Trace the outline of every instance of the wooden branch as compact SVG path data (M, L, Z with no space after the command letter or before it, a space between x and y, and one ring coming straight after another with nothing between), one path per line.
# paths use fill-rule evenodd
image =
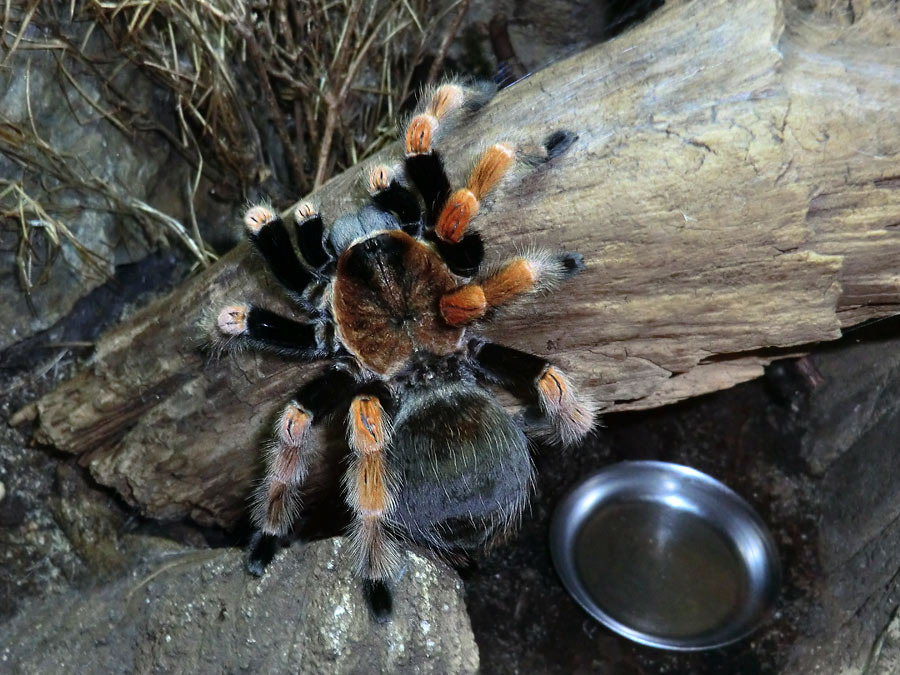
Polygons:
M478 220L494 260L527 243L583 252L589 267L586 273L549 297L540 298L491 326L490 337L559 361L607 412L657 406L753 379L774 356L805 352L810 344L839 337L841 327L899 311L900 298L900 127L895 119L900 90L897 8L858 10L851 25L774 0L669 2L643 25L505 90L469 125L459 129L444 145L455 179L461 179L473 153L487 142L512 136L536 142L560 127L580 135L572 149L544 168L522 172ZM204 313L244 298L278 305L280 296L243 245L170 295L104 337L88 369L39 401L39 440L80 456L100 483L113 486L147 515L229 525L244 511L260 442L268 435L273 414L315 367L250 352L213 361L200 348L198 325ZM356 206L357 169L328 182L314 197L328 219Z

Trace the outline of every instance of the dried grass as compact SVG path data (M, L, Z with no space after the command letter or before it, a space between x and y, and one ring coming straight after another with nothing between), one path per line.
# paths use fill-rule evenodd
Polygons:
M86 5L121 54L152 74L174 94L181 142L184 148L200 148L211 163L227 168L227 173L240 181L240 190L258 183L269 174L298 195L322 184L328 177L370 155L395 136L394 117L399 105L411 95L413 71L428 51L436 52L449 31L440 28L449 22L452 33L458 27L444 17L465 7L469 1L436 3L419 0L270 0L250 3L239 0L93 0Z
M204 266L215 258L201 239L192 201L203 176L236 203L259 187L293 196L305 194L334 174L372 154L397 136L397 112L418 85L413 70L429 56L433 61L428 78L435 78L469 0L434 3L418 0L93 0L78 3L31 0L0 7L0 68L21 68L23 54L39 52L54 54L62 78L100 115L123 132L153 130L169 141L195 169L186 189L190 224L184 224L92 174L84 161L59 151L40 136L29 106L27 126L0 116L0 152L19 164L27 175L92 194L110 210L132 218L153 233L152 240L175 238ZM64 216L52 213L23 181L0 178L0 219L15 221L20 233L16 259L22 288L28 293L43 278L64 242L73 247L88 267L102 274L107 267L101 257L78 242ZM140 107L116 79L127 63L134 65L171 93L171 109L164 114ZM103 84L99 101L85 85L85 75Z

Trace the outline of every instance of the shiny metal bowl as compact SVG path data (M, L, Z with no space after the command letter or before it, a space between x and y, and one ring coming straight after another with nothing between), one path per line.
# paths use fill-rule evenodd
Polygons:
M750 634L775 600L780 584L780 569L775 545L763 521L743 499L720 482L689 467L664 462L644 461L613 464L586 480L565 498L555 513L551 528L551 550L557 570L568 591L597 620L629 639L650 646L678 650L702 650L726 645Z

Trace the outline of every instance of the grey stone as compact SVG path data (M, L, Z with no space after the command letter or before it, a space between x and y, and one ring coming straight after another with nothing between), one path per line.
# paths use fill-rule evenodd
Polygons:
M809 619L809 634L792 648L791 673L835 672L843 675L897 673L895 664L900 652L896 614L900 585L900 493L897 489L898 438L900 434L900 339L890 336L855 344L846 342L839 347L809 356L815 367L817 384L809 395L806 426L801 445L804 458L817 477L815 495L818 526L819 577Z
M900 670L900 615L896 611L891 620L878 638L868 659L862 671L863 675L896 675Z
M163 224L147 217L142 223L132 217L137 209L123 205L126 200L140 200L177 219L183 218L185 187L189 174L187 165L171 147L151 131L124 132L97 110L116 111L101 78L74 60L50 50L22 50L11 53L0 77L0 125L12 131L0 139L0 192L14 182L44 209L51 220L62 224L71 234L71 238L60 231L26 207L23 214L30 233L32 259L30 299L26 297L17 263L21 225L14 218L0 224L0 350L51 326L71 310L76 301L110 278L116 266L141 259L154 249L175 239ZM135 109L151 111L160 107L160 89L131 64L124 65L110 82L126 92ZM79 43L90 21L58 26L74 43ZM25 31L26 40L46 39L35 18ZM91 45L100 54L110 47L101 31L94 32ZM19 211L15 193L7 192L0 205L11 213ZM91 254L86 255L73 244L72 237ZM65 74L63 66L77 84L77 89Z
M236 673L241 672L474 674L478 669L478 653L462 596L462 583L450 567L407 552L402 576L395 586L393 621L381 624L372 620L355 577L348 545L340 538L283 550L260 579L245 573L242 553L236 550L181 550L136 569L127 577L92 591L45 598L26 607L0 630L0 671L25 674L73 672L82 673Z
M826 384L814 392L810 400L807 425L814 433L805 434L800 451L814 474L821 475L867 433L885 420L900 412L900 397L895 395L900 377L900 354L895 340L878 342L868 341L856 344L843 344L840 349L820 352L809 358Z

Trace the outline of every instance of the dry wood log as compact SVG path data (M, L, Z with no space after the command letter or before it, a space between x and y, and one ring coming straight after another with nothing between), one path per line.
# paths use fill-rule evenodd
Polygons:
M900 301L900 129L895 112L900 98L900 22L897 2L856 2L852 21L804 2L698 0L668 3L643 24L613 40L553 66L504 91L470 125L460 128L445 144L454 178L461 178L474 149L511 135L536 142L559 127L575 131L580 138L568 153L542 169L522 172L479 220L494 260L525 242L583 252L589 268L577 281L504 317L488 331L492 338L557 360L608 412L656 406L719 389L758 376L769 360L839 336L842 327L899 311ZM260 441L267 436L272 417L293 389L317 367L250 352L214 360L200 348L197 326L205 312L245 297L277 305L278 292L244 245L102 339L87 370L38 402L40 441L79 455L99 482L112 486L147 515L230 525L244 510ZM330 181L313 197L327 218L354 207L357 170Z

